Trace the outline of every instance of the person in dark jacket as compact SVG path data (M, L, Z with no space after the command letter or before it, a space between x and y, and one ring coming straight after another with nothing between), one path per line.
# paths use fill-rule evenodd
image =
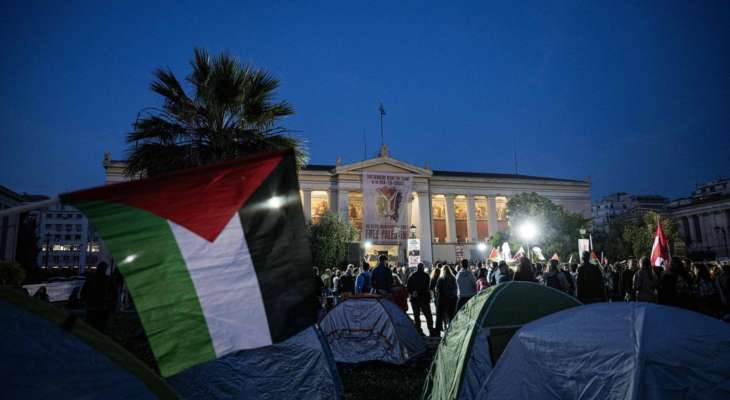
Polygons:
M525 257L522 257L519 262L519 265L515 274L514 275L514 281L520 281L537 282L535 275L535 270L532 265L529 259Z
M590 253L586 251L583 254L582 264L577 268L576 289L578 299L585 304L606 301L606 292L603 283L603 275L599 267L590 263Z
M391 293L393 281L393 276L391 271L387 265L387 256L381 254L378 265L372 272L371 275L371 285L375 292L376 293L385 296L389 295Z
M431 295L430 294L430 278L424 271L424 267L423 263L419 263L417 267L417 271L410 275L407 282L407 288L410 298L411 307L413 311L414 321L417 330L422 333L420 316L422 312L426 319L429 335L433 336L433 319L430 306Z
M436 290L438 297L438 307L441 318L444 324L448 326L455 315L456 311L457 295L457 287L456 280L452 268L448 265L444 265L441 271L441 275L437 281ZM440 336L440 326L435 328Z
M691 308L691 281L688 281L683 277L684 267L683 261L679 258L672 258L667 266L665 271L659 279L658 294L657 302L660 304L689 309Z
M497 267L497 269L493 274L493 279L496 285L497 284L503 283L511 281L513 277L513 273L505 261L500 261Z

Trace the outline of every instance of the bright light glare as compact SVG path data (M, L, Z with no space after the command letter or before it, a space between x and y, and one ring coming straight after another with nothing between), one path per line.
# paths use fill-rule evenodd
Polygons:
M268 208L277 209L283 206L284 202L283 198L279 196L274 196L268 200L266 204Z
M481 242L479 243L478 243L477 247L480 252L485 252L487 247L485 243Z
M537 228L534 223L530 222L531 221L526 221L519 227L518 232L521 238L527 241L534 239L537 234Z
M122 264L128 264L133 262L137 257L137 255L134 254L126 256L121 263Z
M372 242L370 241L366 241L364 244L365 249L369 249L372 245Z

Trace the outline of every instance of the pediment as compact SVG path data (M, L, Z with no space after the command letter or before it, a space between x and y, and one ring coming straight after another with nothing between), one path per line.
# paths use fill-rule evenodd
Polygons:
M381 172L394 173L411 174L419 176L430 177L433 171L409 164L390 157L379 157L352 164L342 165L335 167L334 175L341 174L361 174L364 172Z

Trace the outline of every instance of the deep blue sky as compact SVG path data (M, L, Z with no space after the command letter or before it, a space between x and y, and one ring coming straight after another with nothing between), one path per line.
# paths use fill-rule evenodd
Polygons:
M571 178L592 178L594 198L616 191L684 196L698 183L730 172L730 2L720 1L564 2L478 2L457 4L412 2L343 2L231 4L211 2L144 2L109 5L104 2L19 1L1 5L0 32L3 46L0 74L0 183L15 190L49 194L103 184L103 151L111 151L115 158L124 157L124 139L139 109L161 103L149 90L153 68L169 66L181 78L186 75L194 46L206 47L213 52L225 50L252 64L266 68L282 81L278 98L292 102L297 113L282 123L308 140L312 163L333 163L339 155L347 162L363 159L363 131L371 154L379 142L377 105L382 100L386 109L385 136L394 157L422 166L428 160L434 169L499 172L513 172L513 139L518 145L519 173Z

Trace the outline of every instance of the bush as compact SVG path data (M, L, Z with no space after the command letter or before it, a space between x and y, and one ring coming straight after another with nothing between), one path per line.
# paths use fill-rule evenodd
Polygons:
M25 278L25 271L17 262L11 261L0 261L0 286L7 286L16 287L22 285Z

